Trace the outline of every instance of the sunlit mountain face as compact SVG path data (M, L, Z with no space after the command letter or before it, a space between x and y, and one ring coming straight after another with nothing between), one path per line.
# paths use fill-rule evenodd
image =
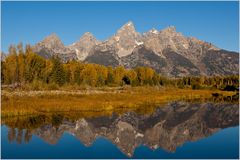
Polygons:
M52 57L53 55L58 56L65 62L72 60L82 61L82 62L99 64L107 66L111 66L115 67L121 65L127 68L134 68L138 66L144 66L152 68L163 75L175 77L205 75L205 76L238 74L239 70L239 53L224 50L208 42L192 37L185 37L182 33L178 32L174 26L169 27L159 31L154 28L145 33L140 33L136 31L133 22L130 21L122 26L112 37L104 41L99 41L89 32L85 33L78 41L68 46L65 46L56 34L52 34L47 37L33 46L34 52L46 58Z
M8 127L8 139L9 143L14 142L21 144L25 144L30 142L33 135L38 137L48 144L57 145L65 133L70 134L77 138L86 147L92 146L98 138L104 138L108 140L118 148L123 153L128 157L132 157L136 148L140 146L146 146L151 149L155 150L160 148L168 152L174 153L178 147L181 147L184 143L197 141L213 135L222 129L239 125L239 108L238 104L230 103L199 103L173 102L162 106L157 107L154 112L146 114L133 112L117 113L110 113L98 115L98 113L92 113L76 116L72 116L61 114L43 115L12 118L3 118L2 123Z

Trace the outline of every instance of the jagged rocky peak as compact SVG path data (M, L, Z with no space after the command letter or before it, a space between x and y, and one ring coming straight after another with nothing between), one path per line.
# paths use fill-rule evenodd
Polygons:
M92 33L88 32L87 32L83 34L84 35L80 37L79 41L76 42L69 46L72 47L70 46L76 47L80 46L87 45L90 43L92 44L93 42L94 44L98 43L98 41L94 36Z
M154 51L154 53L163 58L165 58L165 56L163 54L163 50L167 48L170 48L176 51L180 48L184 48L181 46L184 45L186 49L188 46L188 41L184 39L186 38L180 33L176 32L176 28L174 26L170 26L166 28L160 31L159 31L154 28L150 30L144 34L144 45L149 49L153 51ZM183 44L180 44L181 43Z
M45 42L45 40L48 41L55 40L59 40L59 38L56 33L53 33L51 34L44 39Z
M238 73L239 63L238 54L217 48L217 47L210 43L202 41L192 37L185 37L182 33L178 32L174 26L170 26L160 31L154 28L143 34L136 31L133 23L130 21L125 24L111 37L103 42L96 39L93 34L87 32L81 36L81 37L77 42L65 47L59 38L55 33L51 34L42 41L33 46L34 52L46 58L49 58L53 55L58 55L65 62L69 60L74 59L90 63L96 63L108 66L114 66L123 65L128 68L134 68L140 64L153 68L163 75L180 77L178 76L195 75L222 75ZM138 49L139 48L146 48L146 50Z
M61 47L63 46L64 48L64 45L60 39L57 35L56 33L52 33L52 34L46 37L42 42L42 45L44 43L46 47L50 48L51 47L57 45L58 47L62 46Z
M123 57L128 55L132 53L133 49L137 46L143 44L142 40L141 35L140 33L136 32L135 28L132 22L130 20L129 22L125 24L119 29L115 35L108 40L107 41L108 45L113 45L115 48L116 46L117 54L119 57Z
M166 36L170 38L177 37L187 38L181 33L179 31L178 33L175 26L170 26L164 29L159 32L160 36Z
M72 45L68 46L68 48L72 49L70 50L74 50L77 56L78 60L83 60L89 55L90 51L95 45L99 44L99 41L95 38L93 34L89 32L86 32L80 39L78 42L72 44Z
M157 29L153 28L152 29L144 33L143 32L143 36L146 40L146 38L157 37L159 33L159 31Z
M170 48L175 51L181 52L189 48L189 42L187 37L186 37L181 33L176 31L176 27L172 26L170 26L160 31L159 34L160 43L163 47L164 48Z
M174 26L170 26L168 27L163 30L162 31L162 32L175 33L176 31L176 27Z
M80 40L83 39L91 39L96 40L96 39L92 33L88 32L87 32L85 33L84 33L82 37L81 36Z
M158 34L159 33L157 29L153 28L148 32L155 34Z
M64 46L64 45L60 39L56 34L57 33L53 33L34 46L33 47L33 51L41 56L45 58L49 58L55 55L59 56L62 60L64 62L69 61L67 60L77 59L75 52L75 51L72 50Z
M204 44L203 43L205 42L203 41L202 41L194 37L188 37L188 40L194 43Z
M87 32L81 37L79 42L83 43L85 45L91 45L89 46L95 45L100 43L94 36L92 33L88 32Z
M121 27L117 32L117 34L121 34L121 32L126 32L124 31L131 32L136 32L135 29L134 24L130 21L128 22Z
M56 33L52 33L52 34L48 36L34 46L33 47L33 51L40 54L41 55L45 55L50 54L47 56L43 56L46 57L50 57L50 56L58 53L58 54L62 52L65 52L65 47L61 40L60 39L57 35Z
M130 20L129 22L125 24L119 29L114 37L115 41L119 42L120 43L126 43L126 39L128 39L132 41L132 40L134 41L138 35L140 33L137 33L133 24Z

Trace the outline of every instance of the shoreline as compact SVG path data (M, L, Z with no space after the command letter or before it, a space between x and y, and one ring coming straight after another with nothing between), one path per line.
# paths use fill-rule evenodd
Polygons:
M236 92L234 91L224 91L217 89L196 89L186 88L180 89L182 88L164 87L144 86L132 87L126 86L128 87L94 87L78 89L67 89L47 90L27 90L17 89L13 90L7 89L1 89L1 95L6 96L29 96L48 95L85 95L104 94L110 94L129 93L138 93L144 91L169 92L188 91L198 93L199 91L203 92L220 93L224 95L228 95Z
M117 90L112 88L103 90L99 89L98 90L94 89L73 91L63 91L58 90L50 91L14 91L10 92L2 89L1 98L2 116L13 116L35 114L53 113L62 112L95 111L97 112L121 110L137 110L141 109L146 110L156 108L156 106L163 103L167 103L172 101L187 100L191 101L196 100L206 101L212 98L215 93L216 95L217 101L222 102L225 100L225 97L233 97L237 92L222 91L218 90L201 90L164 88L142 87L138 88L122 88Z

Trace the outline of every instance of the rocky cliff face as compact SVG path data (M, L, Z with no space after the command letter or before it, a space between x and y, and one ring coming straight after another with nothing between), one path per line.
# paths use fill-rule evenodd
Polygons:
M50 58L53 56L58 56L65 62L69 60L77 59L77 57L76 52L64 46L64 45L58 36L54 33L47 37L42 41L38 43L34 46L33 47L33 51L41 56L45 58Z
M73 45L68 46L68 48L75 51L77 56L77 59L82 61L86 59L86 58L89 54L92 48L98 44L101 43L90 33L88 32L86 33L82 36L78 42L71 44Z
M116 35L115 35L108 40L107 41L108 44L111 45L115 47L117 51L116 53L119 57L123 57L128 55L132 53L133 49L137 46L143 43L141 40L141 35L135 31L135 28L132 22L129 22L126 24L117 31Z
M223 75L238 74L239 70L239 54L235 52L231 52L223 50L207 42L202 41L192 37L186 37L181 33L177 32L175 27L171 26L160 31L153 29L143 34L136 32L135 28L132 22L128 22L117 31L115 35L104 41L98 41L92 34L88 32L83 35L78 42L72 44L72 45L65 47L59 38L55 34L51 35L38 43L33 47L35 52L44 57L48 58L53 55L57 55L63 59L63 61L67 61L73 59L79 60L88 63L95 63L110 66L114 66L122 65L128 68L133 68L139 66L144 66L151 67L164 75L178 77L190 75L206 75L210 76L215 75Z

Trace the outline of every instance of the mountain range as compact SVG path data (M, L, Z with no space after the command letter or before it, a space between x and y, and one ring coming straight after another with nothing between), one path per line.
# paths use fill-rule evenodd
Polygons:
M67 62L69 60L73 60L81 61L85 63L93 63L115 67L121 65L128 69L140 66L145 66L153 68L159 73L166 76L175 77L205 75L203 76L226 75L239 74L239 53L225 50L219 48L210 43L191 37L186 37L181 33L176 31L174 25L160 31L153 29L145 33L140 33L136 31L133 22L129 22L124 25L111 37L104 41L99 41L89 32L85 33L78 41L68 46L65 46L56 34L52 34L33 46L33 51L43 57L48 58L54 55L59 56L63 62Z

